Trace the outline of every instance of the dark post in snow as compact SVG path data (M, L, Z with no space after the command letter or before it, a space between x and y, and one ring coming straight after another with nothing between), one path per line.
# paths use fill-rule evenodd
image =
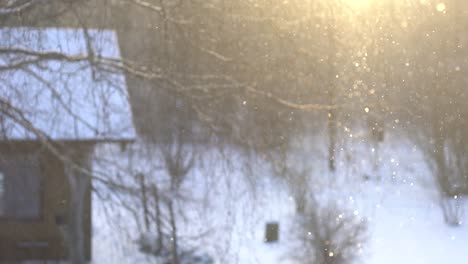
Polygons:
M269 243L273 242L277 242L279 239L279 226L278 222L271 222L266 224L265 237L265 242Z

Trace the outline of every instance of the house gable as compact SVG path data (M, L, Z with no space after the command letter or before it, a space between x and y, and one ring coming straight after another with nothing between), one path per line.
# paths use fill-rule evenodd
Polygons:
M0 73L0 96L2 109L0 133L4 140L19 140L36 139L38 130L55 140L124 140L133 139L135 135L128 98L125 77L123 73L100 68L86 60L75 61L64 59L40 59L34 54L63 54L72 58L85 57L92 52L94 56L116 59L121 58L116 33L111 30L92 30L53 28L40 29L34 28L0 28L0 39L5 40L0 43L0 65L3 69ZM13 117L5 112L21 113L20 117ZM23 119L33 127L28 127L15 118Z

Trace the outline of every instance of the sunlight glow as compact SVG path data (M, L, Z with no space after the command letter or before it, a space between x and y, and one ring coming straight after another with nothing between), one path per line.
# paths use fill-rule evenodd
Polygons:
M351 7L351 8L358 9L362 9L370 7L371 3L376 0L345 0L343 1Z
M438 3L436 7L436 10L439 12L444 12L446 8L446 5L443 3Z

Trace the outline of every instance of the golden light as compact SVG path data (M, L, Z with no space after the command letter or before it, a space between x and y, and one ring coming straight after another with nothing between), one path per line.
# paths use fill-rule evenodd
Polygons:
M443 3L438 3L436 6L436 10L439 12L444 12L446 8L446 5Z
M375 0L344 0L344 4L345 3L351 7L351 8L356 9L363 9L367 8L371 6L372 2L377 1Z

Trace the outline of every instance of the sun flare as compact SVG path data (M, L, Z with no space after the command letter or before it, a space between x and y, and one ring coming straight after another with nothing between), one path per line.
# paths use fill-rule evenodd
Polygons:
M344 2L352 8L359 9L367 8L371 5L374 0L345 0Z

